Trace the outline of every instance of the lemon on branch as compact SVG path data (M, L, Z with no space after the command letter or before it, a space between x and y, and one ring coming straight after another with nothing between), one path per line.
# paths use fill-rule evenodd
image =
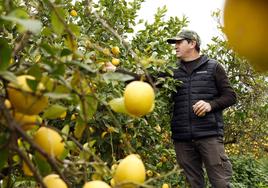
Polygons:
M64 145L65 145L62 138L59 134L59 133L54 130L50 128L44 127L42 127L38 129L34 136L34 140L36 144L37 144L46 152L50 155L54 157L59 157L62 153L64 149Z
M70 16L76 17L78 15L76 10L72 9L74 10L71 10L70 14L72 15Z
M46 188L67 188L67 186L65 182L58 176L60 175L55 174L51 174L49 175L48 175L45 177L43 179L44 184L48 187Z
M9 83L8 86L7 90L9 99L13 107L19 112L30 115L39 114L43 109L47 107L48 103L48 99L47 97L42 95L41 91L45 89L42 83L39 83L36 89L36 91L32 91L27 82L27 80L35 80L35 78L29 75L22 75L17 77L17 82L15 83Z
M82 187L85 188L111 188L108 184L104 182L99 180L94 180L96 181L92 181L85 183L86 184Z
M154 105L154 100L155 96L153 88L148 83L140 81L133 81L126 86L124 93L124 101L126 110L131 114L138 117L148 114L152 109Z
M114 66L118 66L120 64L120 60L116 58L113 58L112 61L112 63Z
M129 155L121 161L116 169L115 173L114 178L116 184L122 184L121 188L134 188L137 186L133 184L134 183L143 183L145 180L146 174L144 165L142 161L138 156L134 154L131 154ZM124 182L133 182L133 183L128 183L124 184Z
M120 50L119 47L115 46L113 48L112 46L111 52L112 50L112 54L116 56L120 54Z

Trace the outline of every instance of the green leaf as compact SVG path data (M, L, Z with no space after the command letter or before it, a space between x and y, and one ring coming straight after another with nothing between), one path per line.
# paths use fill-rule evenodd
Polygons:
M58 35L61 35L63 33L64 29L64 25L61 20L61 18L64 22L65 20L65 13L63 9L62 8L58 8L54 11L52 11L51 18L51 23L54 30ZM56 15L58 14L58 16ZM56 13L57 11L57 14Z
M70 62L65 64L75 65L81 68L83 68L83 69L92 73L96 72L96 71L92 69L89 65L78 62Z
M10 16L23 19L29 19L29 17L28 13L24 10L20 8L18 8L14 10L7 15Z
M45 36L49 37L50 36L53 34L52 29L47 27L43 27L42 31L41 32L42 35Z
M38 80L40 80L42 76L42 71L39 65L35 64L32 66L31 65L30 71L29 69L28 74L33 76Z
M86 113L88 118L92 118L95 113L97 109L98 103L96 99L92 96L87 96L86 95L85 100L83 104L81 100L80 107L80 108L82 112L83 115L84 113L85 111L85 115Z
M70 130L70 126L68 124L66 125L62 128L61 132L67 135L68 135ZM64 134L63 136L65 136Z
M46 43L42 43L41 46L46 52L52 55L56 54L55 53L55 49L51 47L52 46Z
M126 74L114 72L109 72L104 74L103 73L103 77L105 81L111 80L124 81L132 80L134 78L131 76Z
M38 169L43 176L49 174L51 172L51 168L49 164L42 155L36 152L33 158L33 160L37 166Z
M0 71L0 76L4 78L4 79L14 83L18 82L17 81L17 79L14 73L7 71Z
M58 118L67 110L66 107L61 106L61 105L56 104L51 106L47 109L46 109L43 115L43 118L46 119L54 119Z
M0 71L3 71L7 69L9 65L9 63L11 56L12 51L9 45L8 46L8 42L3 38L0 38Z
M70 29L74 34L75 35L78 37L80 34L80 27L78 25L74 24L70 23L72 24L69 24L68 26Z
M26 30L30 31L34 33L38 33L40 32L42 27L42 23L38 20L28 19L23 19L12 16L1 16L2 19L13 22L20 25L22 27L19 27L19 32L21 32L21 33L26 31Z
M55 64L51 73L52 75L57 76L63 76L65 72L65 65L61 63L62 64Z
M5 149L1 149L0 152L0 172L1 170L7 163L9 151L6 147Z
M72 51L68 49L64 48L61 52L60 56L63 57L63 56L67 56L73 53L72 52Z
M86 127L85 121L84 123L83 121L81 122L77 121L75 125L74 135L77 139L81 139L82 135L83 136L84 131Z
M128 28L126 32L129 33L134 33L134 29L132 28Z
M30 87L32 91L36 91L37 87L38 87L39 81L30 79L26 79L27 85Z

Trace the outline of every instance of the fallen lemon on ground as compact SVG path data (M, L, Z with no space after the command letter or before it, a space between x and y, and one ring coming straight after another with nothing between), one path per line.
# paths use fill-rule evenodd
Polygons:
M154 106L154 100L155 96L153 88L148 83L140 81L133 81L126 86L124 93L124 101L126 110L131 114L138 117L148 114L152 109L153 104Z
M23 75L17 77L17 83L9 83L7 88L9 99L13 107L19 112L30 115L39 114L43 109L47 107L48 103L48 99L47 97L42 95L41 92L44 88L43 84L39 83L35 92L34 93L27 83L27 80L35 80L35 78L29 75Z
M45 177L43 179L44 184L48 187L46 188L67 188L67 186L65 182L58 176L60 175L55 174L51 174L49 175L48 175Z
M231 46L239 55L243 56L248 59L251 64L259 71L268 71L268 48L265 46L268 42L267 32L268 28L268 15L267 8L268 10L268 5L267 1L261 0L254 0L256 1L248 0L226 0L224 10L224 31L228 39L228 41Z
M139 184L144 182L145 180L146 174L144 165L141 159L136 156L138 155L132 154L129 155L121 161L116 169L114 176L115 184L122 184L121 188L134 188L137 186L136 185L129 183L124 184L124 182L130 182L137 183Z
M91 181L86 183L83 187L84 188L111 188L108 184L104 182L99 180L94 180L96 181Z
M64 149L64 143L61 136L60 137L59 133L54 130L50 128L44 127L42 127L38 129L34 136L34 140L36 144L37 144L45 151L49 154L54 157L59 157L62 153Z

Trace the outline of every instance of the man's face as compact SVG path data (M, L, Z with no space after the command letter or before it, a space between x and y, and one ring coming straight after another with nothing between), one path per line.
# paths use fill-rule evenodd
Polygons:
M176 55L177 57L182 59L183 61L183 59L188 57L192 49L192 44L191 42L187 43L189 42L185 39L180 40L176 41L175 47L176 53Z

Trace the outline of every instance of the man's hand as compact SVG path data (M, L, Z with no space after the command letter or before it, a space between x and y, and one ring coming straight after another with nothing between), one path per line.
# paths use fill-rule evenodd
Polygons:
M200 117L205 116L206 112L210 112L211 110L211 105L209 103L202 100L199 101L193 105L193 110L196 115Z

